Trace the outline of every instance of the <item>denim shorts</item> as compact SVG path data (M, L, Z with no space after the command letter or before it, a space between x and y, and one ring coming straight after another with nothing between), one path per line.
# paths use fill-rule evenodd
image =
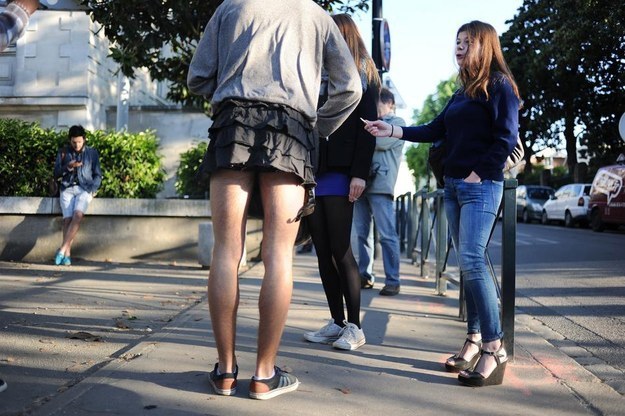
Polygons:
M63 189L60 194L60 202L63 218L71 218L76 210L85 214L89 204L93 198L92 194L86 191L78 185L74 185Z

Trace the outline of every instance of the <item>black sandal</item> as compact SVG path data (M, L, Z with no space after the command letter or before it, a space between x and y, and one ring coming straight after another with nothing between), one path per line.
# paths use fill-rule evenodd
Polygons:
M474 387L478 387L502 384L505 372L506 365L508 361L508 357L502 343L501 347L495 352L486 351L482 349L481 352L480 359L485 356L491 356L495 358L497 365L488 377L484 377L481 373L474 371L466 371L462 372L458 375L458 379L461 384Z
M467 359L463 358L460 358L460 353L455 354L447 359L445 363L446 371L456 373L466 370L473 369L479 359L480 355L480 351L482 346L482 341L473 341L467 337L461 351L465 348L466 344L468 343L478 346L478 351L473 356ZM454 365L449 362L450 360L454 360Z

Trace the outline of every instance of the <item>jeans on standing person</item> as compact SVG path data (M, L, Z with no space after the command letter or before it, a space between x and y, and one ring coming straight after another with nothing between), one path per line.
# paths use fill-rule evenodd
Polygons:
M357 235L358 257L358 263L359 271L362 277L374 282L373 268L374 256L374 245L373 238L369 238L371 226L371 218L373 217L379 236L379 240L382 250L382 254L385 276L385 285L400 286L399 264L400 253L399 238L395 226L395 209L392 196L384 194L372 194L364 193L355 204L354 213L354 227Z
M503 195L503 181L484 180L480 183L469 183L462 179L455 179L445 176L445 184L444 203L450 231L458 256L466 297L468 333L473 334L481 333L483 342L488 342L501 339L503 335L500 319L496 287L494 282L486 265L485 255L490 233L496 219L497 211Z

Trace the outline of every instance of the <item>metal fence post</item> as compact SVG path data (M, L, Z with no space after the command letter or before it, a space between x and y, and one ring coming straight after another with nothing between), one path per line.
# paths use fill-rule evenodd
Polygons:
M413 211L414 210L412 193L409 192L406 194L407 198L407 210L406 217L407 225L406 223L407 232L406 257L411 259L412 254L415 244L415 237L414 235L415 227Z
M444 210L444 190L437 190L435 195L436 211L436 290L436 294L440 296L446 296L447 280L443 273L445 271L447 248L447 243L448 239L447 234L448 230L447 219Z
M515 310L516 266L516 189L519 182L515 179L506 179L504 183L502 233L502 272L501 285L502 327L505 339L505 347L508 355L511 359L514 358L514 342L515 330L514 326Z
M421 242L420 265L420 273L422 277L427 277L427 274L425 270L426 262L427 248L429 244L430 213L428 199L427 194L424 190L422 194L421 209Z

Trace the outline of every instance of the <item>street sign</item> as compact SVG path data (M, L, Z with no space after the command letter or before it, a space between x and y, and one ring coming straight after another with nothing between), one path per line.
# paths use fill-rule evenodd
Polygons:
M380 26L380 33L379 38L381 43L380 46L382 62L383 66L387 72L390 70L391 54L391 46L390 33L388 21L384 18Z
M372 57L378 69L383 72L388 72L390 68L391 54L391 44L389 27L387 19L377 18L373 18L373 35L374 39L372 51Z
M620 119L619 124L619 132L622 139L623 140L625 141L625 114L624 112Z

